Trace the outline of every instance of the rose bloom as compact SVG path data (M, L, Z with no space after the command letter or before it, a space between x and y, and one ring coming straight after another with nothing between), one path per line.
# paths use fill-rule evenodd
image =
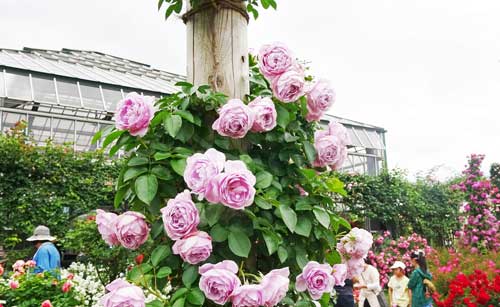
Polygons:
M53 306L50 301L51 300L46 300L42 302L41 307L53 307Z
M173 254L179 254L184 261L194 265L204 261L211 255L212 249L212 240L210 236L205 232L201 231L197 231L188 235L180 240L176 241L172 247Z
M305 77L303 72L301 68L296 68L294 67L281 75L272 80L272 88L274 96L281 101L286 103L293 102L297 100L304 94L305 84Z
M117 238L115 230L116 229L115 224L118 216L115 214L110 212L106 212L100 209L97 209L96 222L98 228L99 234L100 232L102 238L108 245L113 246L119 245L120 243Z
M276 305L285 297L289 287L289 267L286 268L273 270L264 276L260 284L264 290L263 306L267 307L271 307Z
M221 203L224 205L233 209L240 210L253 204L254 198L256 191L254 187L257 178L250 172L242 161L227 161L225 165L225 172L215 177L210 180L206 190L207 190L206 199L212 203Z
M270 97L261 98L263 97L258 97L248 104L249 108L253 111L255 118L251 131L256 132L265 132L273 130L277 124L277 113L273 102Z
M72 286L71 282L67 281L63 284L62 288L62 292L66 293L70 291Z
M264 291L266 290L260 285L243 285L236 289L231 296L232 306L235 307L259 307L263 305Z
M204 154L197 153L187 158L186 162L186 166L183 177L186 184L191 190L194 193L198 195L198 199L201 200L204 198L205 190L209 180L223 171L226 158L224 154L210 147Z
M130 284L124 280L118 279L109 284L106 288L110 292L105 295L101 298L100 303L105 307L121 307L128 306L141 307L145 307L145 297L143 291L138 287Z
M212 129L216 130L220 135L233 138L241 138L245 137L252 127L254 122L254 115L250 108L238 99L231 99L218 110L219 118L213 122Z
M318 167L324 167L329 166L333 169L339 169L343 164L347 156L347 145L349 142L349 138L346 130L344 126L335 122L331 122L328 127L328 129L316 131L314 138L315 139L314 144L317 154L316 160L314 161L313 166Z
M178 240L192 232L195 231L200 221L199 212L192 200L189 191L185 190L184 192L178 194L174 199L170 199L167 203L167 206L161 209L162 217L165 229L168 236L173 240Z
M347 259L354 258L363 258L367 256L368 252L372 246L373 242L373 237L371 233L363 229L357 228L353 228L348 234L341 238L337 245L337 249L342 256Z
M300 292L307 290L312 298L316 300L320 299L323 293L330 293L333 289L335 282L334 278L332 275L332 267L327 264L320 264L314 261L310 261L303 269L302 273L296 277L296 290Z
M125 99L121 100L117 105L117 109L115 113L115 125L118 130L128 130L132 136L143 136L147 133L149 125L153 117L156 110L154 103L155 98L151 96L145 96L132 92L127 95Z
M1 277L4 273L4 268L0 263L0 275Z
M333 267L333 276L335 280L335 285L338 286L342 286L342 288L345 284L345 280L347 279L348 269L347 265L345 264L335 264Z
M324 113L332 106L335 101L336 94L334 90L328 81L321 79L315 83L311 89L307 94L307 112L306 120L310 122L320 120Z
M199 274L201 275L199 283L199 287L206 297L217 304L222 305L226 304L234 290L239 287L240 287L241 283L237 276L238 268L237 264L233 261L225 260L216 264L204 264L199 269Z
M134 250L138 248L147 241L149 234L150 230L145 220L145 216L137 212L129 211L117 217L116 225L116 232L117 238L123 247Z
M12 289L16 289L19 288L20 285L18 281L14 280L9 280L9 284L8 282L10 288Z
M295 61L291 52L283 43L276 42L268 45L263 45L259 51L258 57L259 63L259 67L260 71L266 78L271 79L284 73L293 65Z

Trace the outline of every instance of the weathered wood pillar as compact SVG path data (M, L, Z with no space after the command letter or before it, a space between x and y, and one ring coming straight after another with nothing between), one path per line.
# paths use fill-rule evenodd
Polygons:
M249 83L248 40L247 36L248 18L246 14L244 1L240 0L206 0L194 11L189 11L183 16L187 26L187 81L197 86L205 84L211 85L213 89L226 94L231 98L242 98L249 93Z

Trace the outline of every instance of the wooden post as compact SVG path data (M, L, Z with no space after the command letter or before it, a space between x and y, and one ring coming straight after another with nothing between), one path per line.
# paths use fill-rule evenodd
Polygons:
M207 0L211 5L191 15L187 14L185 20L187 27L187 81L197 86L205 84L211 85L214 90L224 93L230 98L242 98L249 93L249 76L248 49L247 33L248 19L240 12L234 9L223 6L215 7L219 1ZM245 10L245 3L241 0L230 0L233 4Z

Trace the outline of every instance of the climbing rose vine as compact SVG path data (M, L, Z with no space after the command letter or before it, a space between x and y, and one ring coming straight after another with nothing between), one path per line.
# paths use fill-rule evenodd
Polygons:
M108 285L109 292L102 301L106 307L130 304L153 306L212 306L230 304L236 307L289 305L310 306L312 300L319 300L323 306L333 306L332 289L360 271L373 241L371 234L361 229L350 229L349 223L335 214L334 194L345 194L342 183L330 171L340 169L346 158L349 141L346 130L340 123L319 124L319 120L336 99L333 89L327 81L308 76L287 47L280 42L263 46L257 58L250 56L250 94L244 99L230 99L206 86L197 87L185 82L178 83L181 91L156 101L152 107L144 103L151 99L130 94L118 105L116 127L97 133L95 140L104 137L103 144L109 144L111 156L121 150L127 151L127 161L116 183L115 207L123 206L129 210L121 214L98 211L96 222L103 239L111 246L121 245L133 251L153 245L153 250L137 257L137 264L127 273L127 281L121 280ZM146 303L144 296L156 298Z
M473 251L483 251L489 249L496 251L500 249L500 221L496 216L500 210L500 192L498 188L492 185L490 180L485 178L480 169L485 155L472 154L469 159L468 166L463 172L465 178L463 181L453 186L452 189L462 192L464 196L464 201L461 208L462 214L459 218L463 228L455 233L461 245L471 247Z

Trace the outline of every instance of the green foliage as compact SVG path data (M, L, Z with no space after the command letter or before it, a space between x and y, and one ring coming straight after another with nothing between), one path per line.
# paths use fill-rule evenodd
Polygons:
M81 306L83 302L78 301L73 290L65 293L62 290L62 286L66 280L59 280L49 273L37 274L28 273L22 275L16 279L19 283L19 288L12 290L7 284L0 283L0 298L6 301L6 306L28 307L41 306L42 302L49 298L53 306L63 306L68 307L77 306Z
M500 189L500 163L492 163L490 167L490 178L492 185L493 185L499 189Z
M0 234L0 241L6 249L17 249L22 247L21 243L29 236L37 225L42 224L48 226L53 234L60 238L64 236L72 219L93 209L100 207L112 206L113 200L113 183L118 173L118 167L116 163L107 161L101 153L97 152L80 153L74 151L68 146L59 146L49 143L41 147L34 146L29 139L22 134L24 124L20 124L12 131L6 135L0 135L0 217L2 224ZM27 255L17 255L17 257L23 258Z
M246 11L252 15L256 20L259 15L259 8L268 9L270 8L277 9L277 5L276 0L242 0L242 2L246 2ZM158 0L158 10L162 10L162 7L166 7L165 14L165 19L168 19L173 13L180 14L183 8L184 0ZM208 4L214 8L218 8L218 0L190 0L190 4L192 8L196 8L203 4Z
M403 173L397 170L390 172L384 172L377 176L372 176L356 174L338 174L339 178L344 182L347 188L347 195L341 199L342 204L346 207L352 216L359 219L364 217L380 221L384 227L392 232L394 236L407 235L415 232L427 238L433 245L442 246L452 244L453 232L459 228L458 217L457 195L450 190L450 182L441 183L427 178L419 178L416 183L408 181Z
M156 104L159 109L151 123L147 134L141 138L130 137L127 131L120 135L115 150L123 148L131 153L118 179L117 205L123 204L129 209L143 213L151 225L155 244L161 246L171 246L173 242L162 233L162 224L159 212L165 201L187 188L182 177L186 164L186 159L193 154L214 148L225 153L229 160L242 160L257 178L255 203L244 210L233 210L223 206L201 202L197 203L201 218L199 229L213 235L213 253L207 262L213 263L228 259L240 263L242 272L257 275L261 272L266 273L273 269L288 266L292 272L291 281L300 273L302 267L310 260L322 262L329 260L332 264L340 262L340 257L332 256L327 259L327 252L336 249L337 237L350 228L350 224L334 213L336 205L332 199L333 194L345 195L342 182L330 173L321 173L311 167L316 154L312 145L318 124L306 122L303 104L274 101L278 111L278 127L267 133L248 133L245 138L236 140L220 136L210 127L217 116L215 110L228 100L224 95L212 92L208 86L195 87L185 82L179 82L182 91L160 99ZM164 273L169 275L174 289L178 289L165 304L169 306L178 306L203 304L200 294L194 287L198 278L197 267L182 263L177 255L167 254L161 261L154 252L148 261L130 270L129 279L147 289L162 289L165 285ZM258 72L253 58L251 64L252 75L250 100L256 95L272 95L269 86ZM309 196L301 196L298 189L299 185L309 192ZM292 291L288 300L296 302L298 298ZM101 136L111 135L116 132L109 131Z
M78 257L77 261L84 263L92 263L98 269L97 273L101 282L105 285L119 276L119 274L125 272L129 264L133 262L134 253L133 255L123 247L111 248L103 241L98 231L95 221L95 216L91 215L88 218L76 220L66 234L62 240L62 245L66 251L71 251L77 253Z

